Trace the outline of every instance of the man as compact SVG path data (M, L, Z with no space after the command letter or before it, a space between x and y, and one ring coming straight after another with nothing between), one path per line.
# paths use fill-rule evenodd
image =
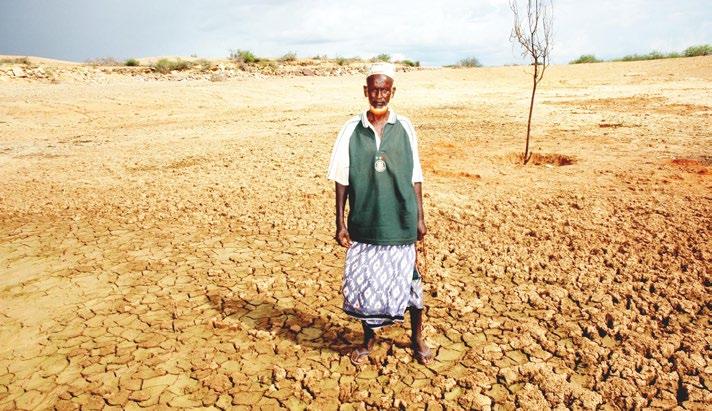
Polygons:
M427 233L422 204L422 175L415 132L410 121L389 108L389 103L396 90L394 86L395 66L389 63L378 63L370 67L364 89L370 108L346 122L336 139L327 177L335 182L336 232L335 238L340 245L347 248L343 283L344 311L349 315L362 321L364 335L363 345L354 349L350 356L352 362L357 365L366 362L375 341L375 330L402 320L406 309L410 311L412 333L411 342L415 359L423 365L432 361L432 352L424 343L422 335L422 290L420 277L415 268L415 241L423 238ZM344 211L347 198L349 202L348 225L344 220Z

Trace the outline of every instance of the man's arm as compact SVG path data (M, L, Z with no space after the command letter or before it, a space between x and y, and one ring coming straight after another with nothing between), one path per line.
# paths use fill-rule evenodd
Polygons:
M417 239L422 240L427 233L427 230L424 219L424 213L422 197L422 183L418 182L413 185L416 196L417 203L418 207L418 214Z
M336 233L335 238L340 245L347 248L351 246L351 241L344 219L344 214L345 206L348 195L348 186L343 185L336 182L335 187L336 199L335 203L336 211Z

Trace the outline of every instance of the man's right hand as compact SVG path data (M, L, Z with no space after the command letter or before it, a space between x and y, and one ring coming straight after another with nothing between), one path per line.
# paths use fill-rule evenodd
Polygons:
M336 234L335 238L338 243L343 247L348 248L351 246L351 240L348 231L345 227L340 227L342 228L338 228Z

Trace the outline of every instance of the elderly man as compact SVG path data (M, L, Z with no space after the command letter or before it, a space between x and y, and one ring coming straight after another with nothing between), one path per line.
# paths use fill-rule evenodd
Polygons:
M410 311L412 333L411 342L415 359L423 365L432 361L432 353L422 339L422 291L420 275L415 268L415 242L426 234L422 201L422 175L415 131L410 121L389 108L389 103L396 90L394 86L395 66L389 63L378 63L370 67L364 88L364 94L370 105L369 109L347 121L341 130L335 143L327 177L335 182L336 212L336 241L347 249L343 283L344 312L362 322L364 335L363 344L352 351L350 357L353 364L361 364L367 361L375 340L375 330L403 320L406 309ZM344 211L347 198L349 202L348 225L344 220Z

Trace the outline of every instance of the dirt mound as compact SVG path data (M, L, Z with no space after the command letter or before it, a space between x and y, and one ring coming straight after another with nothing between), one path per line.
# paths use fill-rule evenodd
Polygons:
M527 164L536 166L540 165L559 166L565 166L574 164L578 161L575 157L566 155L551 153L531 153ZM512 162L518 164L523 164L524 156L523 152L507 155L507 159Z
M670 160L670 164L688 172L695 173L702 175L709 175L712 171L712 157L705 157L698 159L682 158L678 158Z

